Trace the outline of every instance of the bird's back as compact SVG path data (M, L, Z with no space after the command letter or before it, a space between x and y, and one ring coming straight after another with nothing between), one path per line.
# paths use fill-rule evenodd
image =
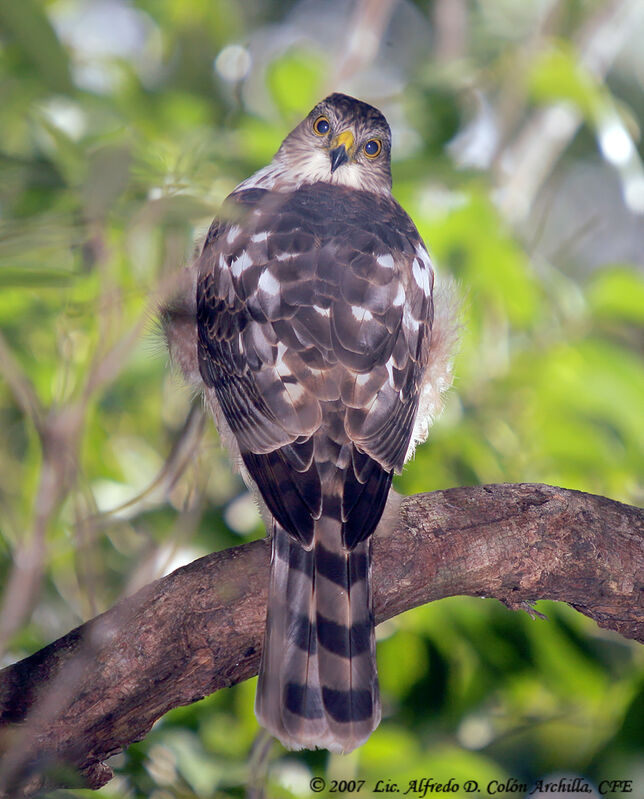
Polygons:
M378 723L380 715L370 581L371 538L384 509L394 471L402 467L412 434L422 375L422 359L429 344L431 320L431 272L419 236L408 217L392 198L318 182L286 193L251 187L232 194L224 207L224 218L212 227L200 258L197 297L200 367L205 384L214 392L239 446L241 458L275 521L266 634L256 705L258 716L264 725L291 748L319 746L346 752L363 742Z

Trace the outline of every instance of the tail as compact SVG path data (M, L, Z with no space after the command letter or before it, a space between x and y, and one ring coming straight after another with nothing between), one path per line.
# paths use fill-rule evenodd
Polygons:
M266 630L256 698L256 714L261 723L289 749L324 748L337 752L349 752L363 743L379 723L381 714L375 656L375 640L371 591L371 540L361 541L350 552L341 545L341 523L325 514L315 524L313 545L307 550L278 525L274 526Z

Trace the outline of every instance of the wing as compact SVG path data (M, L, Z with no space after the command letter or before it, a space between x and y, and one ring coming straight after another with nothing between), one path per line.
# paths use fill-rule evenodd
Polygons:
M231 195L226 207L226 220L212 226L200 259L197 298L199 364L204 382L215 391L226 418L239 443L241 455L273 515L286 530L308 546L321 508L321 475L327 462L343 470L342 516L345 542L350 547L370 535L380 518L394 471L402 468L414 425L421 381L430 343L432 271L422 242L409 218L393 200L341 187L317 183L285 195L254 188Z

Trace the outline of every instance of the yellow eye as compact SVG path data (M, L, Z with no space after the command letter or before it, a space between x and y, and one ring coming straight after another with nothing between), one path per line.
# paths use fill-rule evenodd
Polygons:
M330 128L330 124L328 119L324 116L319 116L315 121L313 125L313 130L316 135L320 136L324 136L329 132Z
M382 149L381 143L379 139L371 139L365 143L364 147L364 151L368 158L376 158L380 153Z

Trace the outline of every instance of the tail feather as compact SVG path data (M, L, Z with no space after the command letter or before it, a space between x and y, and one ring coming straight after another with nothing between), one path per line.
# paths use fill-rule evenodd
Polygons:
M324 515L316 522L312 547L308 550L276 524L274 530L266 632L256 700L256 712L260 722L286 746L293 749L322 747L347 753L364 742L380 721L380 707L375 658L375 638L371 602L370 576L371 544L367 539L348 552L342 545L342 526L340 520Z

